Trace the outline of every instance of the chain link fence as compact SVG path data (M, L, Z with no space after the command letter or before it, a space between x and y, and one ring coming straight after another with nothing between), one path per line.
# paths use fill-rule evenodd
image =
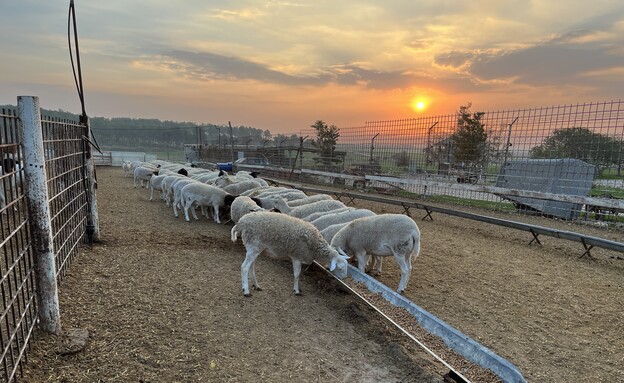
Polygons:
M361 176L365 177L365 186L382 192L409 193L442 201L461 203L507 210L520 210L567 219L586 219L619 220L621 211L619 200L624 198L624 105L622 101L606 102L487 112L475 112L464 106L455 114L408 119L366 122L363 126L340 128L336 146L320 144L315 129L302 130L303 147L314 148L317 152L298 158L299 168Z

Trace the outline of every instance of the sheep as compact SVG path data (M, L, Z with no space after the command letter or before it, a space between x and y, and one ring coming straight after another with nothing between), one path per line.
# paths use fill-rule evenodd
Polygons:
M332 197L326 194L315 194L317 195L307 196L302 199L297 199L299 200L289 202L288 205L291 207L296 207L307 204L320 201L323 200L329 200L333 199Z
M346 253L355 255L358 261L358 268L364 273L369 254L380 257L393 255L401 270L401 277L397 291L401 295L406 288L412 269L412 257L418 257L420 250L420 232L416 224L410 217L399 214L383 214L355 219L338 231L331 240L331 245Z
M251 296L249 288L249 274L250 270L252 289L261 290L256 278L255 267L255 261L262 252L275 259L291 259L293 265L294 279L293 289L296 295L302 295L299 286L299 277L302 264L310 264L316 260L330 264L330 269L338 278L343 279L347 276L347 256L329 245L322 237L319 231L310 224L306 222L296 218L277 213L260 211L244 215L231 230L231 238L234 243L240 234L246 250L246 257L241 266L241 274L243 295L247 297Z
M344 222L346 223L342 223L331 225L320 231L324 239L329 243L331 243L331 241L337 232L349 223L350 222Z
M7 204L7 198L6 191L9 191L9 198L14 198L19 192L19 180L22 178L17 175L23 168L23 164L13 158L13 154L9 153L2 161L0 167L0 206L3 214ZM13 210L18 210L15 206Z
M349 222L359 218L372 216L376 214L370 210L364 209L352 209L346 211L330 213L311 221L310 222L321 231L327 227L335 224Z
M170 205L170 201L172 200L172 184L177 180L185 178L185 177L179 174L174 174L176 175L169 175L167 176L163 179L161 188L164 193L165 193L164 198L167 207L171 206Z
M178 218L178 213L177 209L179 208L183 209L182 195L181 190L187 185L194 183L199 183L193 179L187 178L181 178L176 180L172 183L170 188L171 190L170 194L172 195L172 206L175 218ZM195 213L193 210L193 213L196 219Z
M222 189L230 194L238 195L247 190L259 187L260 183L254 180L246 180L243 181L224 186Z
M150 178L155 175L156 175L157 171L152 168L145 167L141 166L139 166L134 169L133 173L134 177L134 186L136 189L137 185L137 179L138 181L139 179L141 188L143 188L143 181L149 182Z
M159 175L150 177L149 183L150 193L151 191L150 197L150 201L153 201L154 190L158 190L160 193L160 197L162 200L164 196L162 186L164 179L169 175L167 174L161 175L159 171Z
M245 215L252 212L265 210L262 206L261 202L256 199L250 197L244 196L237 196L231 204L230 209L230 217L232 221L236 223Z
M281 212L297 218L301 218L309 215L316 212L328 211L341 208L346 206L342 202L335 200L323 200L300 206L292 208L288 205L284 199L278 196L275 200L275 207Z
M307 198L307 195L303 192L299 190L287 189L288 190L268 191L260 193L256 196L260 198L275 197L280 196L289 203L298 200Z
M259 194L265 191L268 191L272 189L272 187L268 186L267 187L263 186L258 187L254 188L245 191L240 194L240 195L249 196L254 196L257 194Z
M196 182L185 186L181 190L181 200L182 200L185 213L185 221L190 222L188 211L193 206L212 206L214 210L214 221L220 224L221 222L219 218L219 209L225 205L225 196L232 196L218 187ZM193 212L194 218L198 219L194 211Z
M132 174L132 165L131 161L124 161L122 165L122 168L124 177L128 177L127 176Z
M311 222L321 217L329 215L343 212L353 210L356 208L348 207L343 207L341 208L340 208L328 211L324 211L316 212L302 218L304 221Z

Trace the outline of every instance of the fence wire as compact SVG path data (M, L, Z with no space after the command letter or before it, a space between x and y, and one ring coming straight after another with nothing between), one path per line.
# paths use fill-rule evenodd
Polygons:
M1 281L0 287L3 303L0 320L2 376L5 382L17 381L21 375L23 364L27 362L27 353L36 323L37 316L34 260L27 206L28 202L24 194L24 171L22 159L22 151L18 137L18 117L16 111L3 109L0 114L0 133L1 137L0 152L2 163L0 191L5 197L6 203L2 203L0 225L2 258L0 262ZM42 127L51 223L56 264L56 272L59 282L63 277L85 236L86 222L88 211L86 192L84 185L84 149L82 137L87 135L87 126L71 121L42 117Z
M26 355L36 322L37 312L35 296L34 263L28 223L27 202L23 193L24 170L21 166L22 152L17 138L18 120L15 110L1 110L0 117L0 152L2 164L0 191L2 202L0 210L1 251L0 270L1 277L0 288L3 303L0 318L0 339L2 374L4 381L10 381L22 371L22 366L26 361Z
M367 122L362 126L340 128L339 137L334 147L310 142L318 137L314 128L301 131L301 137L309 136L303 145L316 148L318 153L303 153L303 158L298 159L301 168L380 177L373 177L367 185L380 191L399 190L434 197L442 201L459 202L466 200L501 209L518 209L567 219L584 218L617 219L618 210L598 208L581 204L522 198L508 198L482 191L478 185L565 195L588 196L610 199L624 198L624 175L622 169L624 158L624 105L622 101L606 102L487 112L477 112L462 108L456 114L408 119ZM466 184L463 188L456 184Z

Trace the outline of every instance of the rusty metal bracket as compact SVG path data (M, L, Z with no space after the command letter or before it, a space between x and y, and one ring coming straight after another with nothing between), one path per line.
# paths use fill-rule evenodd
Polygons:
M585 256L586 254L589 258L593 258L590 251L595 246L591 245L587 245L584 238L581 238L581 242L583 245L585 249L585 252L578 258L581 258Z
M533 236L533 238L529 243L530 246L534 241L539 245L543 245L542 244L538 237L539 234L534 231L533 229L529 229L529 231Z

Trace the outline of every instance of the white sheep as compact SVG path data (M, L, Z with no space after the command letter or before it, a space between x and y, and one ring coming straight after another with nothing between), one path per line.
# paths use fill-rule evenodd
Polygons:
M169 175L164 178L162 182L161 188L165 195L164 194L164 199L167 207L170 206L170 202L172 201L173 195L172 184L176 181L182 178L187 178L183 176L178 174L174 174L176 175Z
M182 199L182 189L186 186L193 183L199 183L198 181L184 177L186 178L181 178L173 182L170 187L171 192L170 193L172 197L172 206L175 218L178 218L178 208L183 209L184 205ZM193 209L193 214L196 220L197 218L196 214Z
M262 206L261 202L258 201L246 196L237 196L231 204L230 209L230 217L232 221L236 223L245 215L252 212L260 211L265 210Z
M133 173L134 177L134 186L136 189L137 185L137 180L139 180L141 188L143 188L143 181L149 182L150 178L155 175L156 175L157 171L154 168L139 166L134 169Z
M214 221L220 224L219 212L220 208L225 206L225 197L231 195L217 187L198 182L194 182L185 186L181 190L181 198L185 213L185 219L188 223L190 219L188 214L190 207L199 206L213 207L214 211ZM195 219L198 219L193 209L193 214Z
M243 192L250 189L256 188L262 186L259 182L249 179L251 180L247 180L227 185L221 188L230 194L239 195Z
M401 270L401 277L397 291L403 293L407 285L412 269L412 257L418 257L420 250L420 232L416 224L410 217L399 214L382 214L356 219L347 224L334 235L331 241L332 246L340 249L346 253L356 255L358 262L358 268L364 273L369 256L393 256Z
M312 222L317 219L321 217L326 216L331 214L335 214L347 211L354 210L355 210L355 208L349 207L340 207L342 208L334 209L335 210L317 212L310 214L309 215L302 218L304 220L308 222Z
M372 216L376 214L370 210L364 209L351 209L351 210L331 212L314 220L310 221L317 229L322 230L329 226L340 223L344 223L352 221L355 219Z
M347 276L347 256L329 245L322 237L319 231L312 225L299 219L282 214L262 211L248 214L241 218L231 231L231 239L235 243L240 233L246 252L246 257L241 266L242 289L244 296L251 296L249 288L249 274L251 270L251 284L254 289L261 290L256 278L255 267L255 261L262 252L275 259L291 259L293 265L294 279L294 293L300 296L299 279L302 264L310 264L316 260L325 264L329 263L330 269L337 277L342 279Z
M132 174L133 169L132 168L132 162L130 161L124 161L122 165L122 168L124 177L126 177Z
M311 196L307 196L304 198L288 202L289 207L296 207L311 203L312 203L324 200L330 200L334 199L329 195L325 194L316 194Z
M349 223L350 222L344 222L346 223L342 223L331 225L320 231L322 236L329 243L330 243L337 232Z
M300 206L292 208L288 205L284 199L278 196L275 200L275 208L281 212L297 218L302 218L316 212L324 212L345 207L345 205L341 202L333 199L327 200L323 200Z
M289 203L298 200L302 199L307 198L307 195L303 192L299 190L291 189L276 191L269 191L261 193L255 196L262 198L273 198L279 196L281 197Z

